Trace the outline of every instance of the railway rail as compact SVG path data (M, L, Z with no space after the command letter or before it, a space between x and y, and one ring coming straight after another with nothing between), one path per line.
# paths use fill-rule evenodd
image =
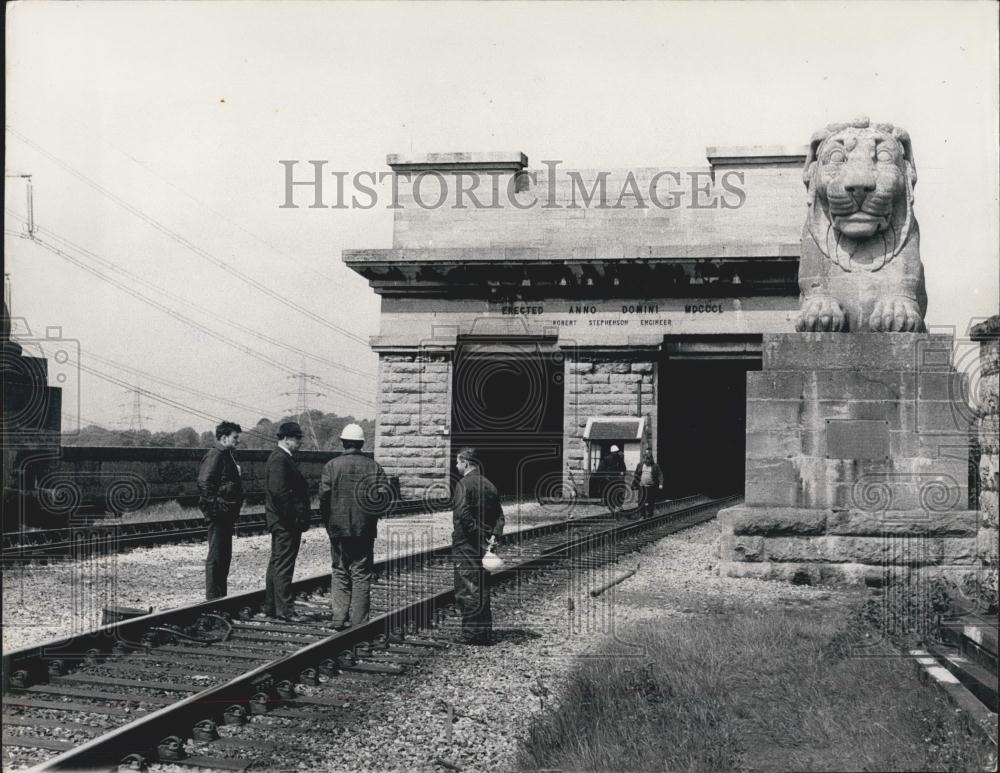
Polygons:
M38 770L140 770L153 761L220 770L244 770L252 764L280 764L281 740L255 738L250 732L278 719L289 718L322 732L365 693L385 689L394 677L450 645L456 620L450 547L393 556L377 563L372 593L372 619L368 624L338 632L327 626L330 574L318 575L294 583L299 611L312 617L308 622L293 624L254 616L264 598L261 590L123 621L78 635L4 655L4 763L35 764ZM605 514L534 527L503 538L502 547L507 566L490 578L496 593L518 593L551 573L605 565L661 536L713 518L719 509L737 498L662 503L652 518L615 520Z
M194 517L141 522L118 522L103 525L100 521L76 527L14 532L3 535L2 559L5 565L72 556L79 553L87 553L91 546L99 545L104 549L113 546L117 552L134 548L194 541L206 541L207 527L204 517ZM392 505L386 517L391 518L433 512L447 507L447 503L418 500L404 500ZM236 527L236 537L265 533L267 529L263 511L242 513ZM310 527L321 524L319 509L313 509Z

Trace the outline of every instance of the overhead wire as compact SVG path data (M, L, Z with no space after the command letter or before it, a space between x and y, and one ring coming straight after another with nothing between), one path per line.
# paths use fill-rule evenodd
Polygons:
M114 262L48 229L36 224L34 228L35 232L45 235L54 241L84 254L108 269L121 274L162 296L230 326L279 348L285 349L293 353L337 368L342 371L358 375L369 379L373 379L373 375L323 356L286 343L246 326L210 309L205 308L155 284Z
M267 416L272 412L266 409L250 405L198 389L139 369L132 366L122 364L88 350L81 349L80 354L90 359L95 359L108 366L137 375L145 379L152 380L167 386L235 408L255 413L262 417Z
M193 407L152 391L147 388L135 385L80 362L76 362L77 367L83 372L88 373L114 385L134 391L150 399L191 415L215 422L226 420L222 417ZM268 435L253 429L244 430L245 434L255 435L269 440L273 439Z
M222 212L152 169L145 163L110 142L99 132L93 132L101 143L118 153L150 175L197 204L208 212L225 221L237 229L298 266L305 271L332 284L337 284L329 275L320 272L299 260L292 254L243 226Z
M341 327L295 302L231 265L226 261L210 253L90 178L67 162L33 141L7 123L6 130L27 145L74 177L191 252L287 307L295 310L306 317L339 333L353 342L366 346L368 342L362 337Z
M31 241L58 256L143 302L219 341L291 375L297 375L298 371L227 336L150 297L110 276L67 252L66 250L39 237L36 233ZM376 406L372 400L358 396L322 379L316 381L341 396L370 407ZM18 219L23 219L18 215L7 208L8 214Z

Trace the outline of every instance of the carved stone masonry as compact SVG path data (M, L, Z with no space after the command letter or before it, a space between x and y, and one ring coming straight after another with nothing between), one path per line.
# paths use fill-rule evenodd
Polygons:
M911 142L906 131L891 124L871 124L866 117L847 123L831 124L812 136L803 175L808 192L809 209L802 234L799 274L801 305L796 329L801 332L923 332L927 301L919 250L919 229L913 213L913 191L917 176Z

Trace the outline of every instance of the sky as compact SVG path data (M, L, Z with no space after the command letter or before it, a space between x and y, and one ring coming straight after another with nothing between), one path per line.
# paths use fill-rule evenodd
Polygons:
M64 375L64 425L97 423L124 429L132 421L135 385L168 401L142 400L143 425L154 430L193 426L201 432L223 417L248 425L295 410L303 371L311 406L363 418L374 416L377 359L365 342L378 331L379 297L341 261L341 249L390 247L393 213L386 209L283 209L283 159L324 159L328 169L386 171L387 153L520 150L533 166L557 158L569 169L704 165L706 145L804 145L817 127L861 115L904 126L912 137L918 175L915 208L929 293L928 325L965 335L970 321L996 314L1000 305L998 170L998 5L984 2L584 3L15 2L7 5L5 271L17 335L31 341L61 327L61 340L46 342L53 378ZM31 174L35 235L50 248L23 238L27 193L22 174ZM57 363L52 349L74 353Z

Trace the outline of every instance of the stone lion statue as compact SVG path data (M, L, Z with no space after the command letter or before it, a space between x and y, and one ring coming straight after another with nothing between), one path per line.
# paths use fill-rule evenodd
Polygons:
M799 276L801 303L797 326L798 331L923 332L927 301L919 249L919 229L913 214L913 190L917 177L910 138L906 131L890 124L871 124L866 117L847 123L832 124L812 135L803 175L808 192L808 215L802 232Z

